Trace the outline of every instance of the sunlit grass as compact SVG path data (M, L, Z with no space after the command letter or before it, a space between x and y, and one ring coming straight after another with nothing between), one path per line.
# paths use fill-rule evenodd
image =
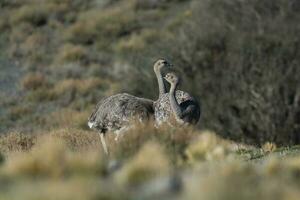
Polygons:
M211 131L201 131L190 128L176 128L164 127L157 129L148 125L137 124L135 128L129 129L118 142L114 141L113 135L107 135L108 143L111 153L108 157L104 154L97 133L93 131L87 131L71 128L65 128L28 135L20 133L11 133L0 137L1 162L0 167L0 182L6 182L7 186L0 189L1 198L7 199L14 199L22 197L22 199L40 198L45 199L91 199L105 197L109 199L125 199L149 194L145 192L148 188L159 196L164 195L171 196L175 194L184 199L203 199L207 200L220 199L274 199L278 194L284 199L295 199L299 193L298 188L300 183L297 177L300 169L299 154L286 157L277 156L276 152L290 151L286 149L269 151L235 143L221 138ZM243 155L251 152L261 152L260 162L248 162ZM180 184L172 179L174 175L181 178L181 184L172 189L172 184ZM154 187L155 181L161 182L161 186ZM236 191L237 187L242 188Z

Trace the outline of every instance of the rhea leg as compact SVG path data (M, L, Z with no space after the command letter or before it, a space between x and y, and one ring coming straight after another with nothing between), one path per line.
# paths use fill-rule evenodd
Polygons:
M121 128L120 129L115 131L114 133L116 134L115 141L118 142L120 136L124 134L124 132L125 132L131 128L131 126L125 126Z
M104 134L104 133L99 132L100 139L102 144L103 149L106 155L108 155L109 154L107 146L105 141Z

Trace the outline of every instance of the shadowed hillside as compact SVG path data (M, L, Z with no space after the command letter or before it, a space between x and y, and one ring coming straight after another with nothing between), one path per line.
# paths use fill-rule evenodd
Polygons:
M157 87L151 64L158 58L164 57L172 61L183 78L182 88L188 91L201 100L203 111L200 127L214 130L225 137L254 144L261 144L267 141L271 141L281 144L293 144L299 142L299 58L299 2L294 0L258 1L217 0L211 1L203 0L199 1L143 0L72 1L68 0L59 1L49 0L38 3L34 0L22 1L8 1L2 0L0 21L2 56L14 63L24 72L18 83L22 98L11 98L9 103L1 101L3 106L8 108L6 112L1 111L1 117L7 130L14 129L35 131L37 127L44 129L67 124L49 120L49 116L59 116L63 119L65 114L71 112L79 119L73 124L85 129L85 118L99 99L118 92L125 91L140 96L157 99ZM7 68L2 67L5 73L20 73Z

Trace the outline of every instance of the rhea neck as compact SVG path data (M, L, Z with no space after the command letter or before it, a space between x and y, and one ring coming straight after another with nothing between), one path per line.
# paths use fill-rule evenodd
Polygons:
M171 108L173 112L174 116L176 120L179 124L184 124L184 123L183 119L182 121L183 113L180 106L177 101L176 96L176 90L178 85L178 81L174 83L171 83L171 85L169 93L169 98L171 106Z
M159 89L159 96L160 96L166 93L166 86L165 88L163 77L161 72L161 68L156 69L155 67L154 71L156 75L158 83Z
M179 82L174 82L176 83L171 83L170 86L170 93L171 95L175 95L176 89L177 91L178 83Z

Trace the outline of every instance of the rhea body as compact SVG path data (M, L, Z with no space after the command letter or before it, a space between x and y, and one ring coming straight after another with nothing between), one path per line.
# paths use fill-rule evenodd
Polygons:
M130 125L132 121L143 121L148 120L154 116L154 101L149 99L141 98L126 93L122 93L111 96L100 101L91 115L88 120L89 127L98 131L101 139L102 145L106 154L108 154L108 151L104 137L107 132L113 132L117 135L116 140L118 136L122 131L127 129ZM161 72L164 67L168 67L172 64L163 59L160 59L154 63L154 71L156 75L159 87L159 97L166 93L166 89L163 80L162 72Z
M164 77L166 81L170 83L170 89L169 93L166 93L160 96L160 97L156 103L155 110L155 120L157 125L161 125L161 124L166 122L172 125L172 123L175 119L176 124L185 125L195 124L199 121L200 117L200 105L196 99L186 92L179 90L177 90L180 80L174 73L169 73Z

